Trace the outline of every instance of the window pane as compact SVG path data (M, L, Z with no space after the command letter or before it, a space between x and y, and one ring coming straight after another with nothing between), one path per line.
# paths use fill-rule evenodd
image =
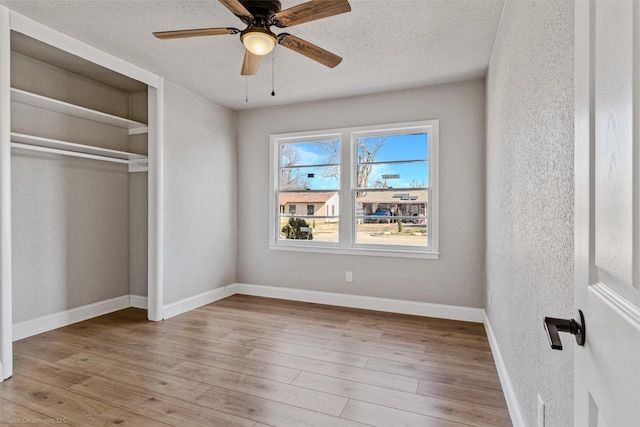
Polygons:
M358 166L358 188L413 188L420 187L424 188L429 187L428 176L428 162L420 161L421 162L397 163L366 164Z
M361 244L391 245L408 246L421 246L423 247L428 245L428 236L427 223L419 224L411 223L398 222L394 223L378 223L356 224L356 243Z
M302 192L280 193L279 198L280 212L286 212L292 216L339 216L339 201L338 192L333 192Z
M319 167L314 166L310 167L281 168L281 190L335 190L339 189L340 181L339 170L339 166L329 166Z
M399 160L428 160L428 133L421 133L419 134L397 135L385 136L363 137L357 138L358 157L357 161L360 163L371 162L379 162Z
M381 191L371 190L364 192L355 191L356 223L356 243L365 244L426 246L428 242L427 212L428 204L428 190L419 190Z
M329 140L325 141L294 143L286 143L281 145L280 151L280 167L301 166L323 165L332 164L339 164L340 160L339 140Z
M338 238L339 221L337 217L313 218L315 217L280 217L279 224L279 240L310 240L318 242L327 242L338 243Z

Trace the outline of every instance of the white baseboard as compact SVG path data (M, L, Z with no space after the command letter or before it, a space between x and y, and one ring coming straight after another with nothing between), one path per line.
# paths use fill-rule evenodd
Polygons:
M129 303L130 307L142 309L147 310L148 306L148 298L145 296L130 295L129 298Z
M241 294L323 304L405 314L482 323L485 319L484 309L439 304L335 293L239 283L234 283L164 306L162 318L167 319L230 296L236 294ZM148 304L147 297L131 295L120 297L72 309L20 323L13 326L13 341L17 340L129 307L147 309Z
M229 295L236 293L255 296L259 296L339 306L405 314L465 321L480 323L484 321L484 309L438 304L364 296L287 288L237 283L227 286L234 291Z
M13 325L13 329L12 333L14 341L82 321L130 307L130 299L129 295L123 296L99 302L44 316L38 318Z
M488 317L485 312L484 317L484 324L490 346L503 391L511 419L514 427L527 427L511 381L503 359L501 353L497 340Z
M236 284L232 284L211 290L189 298L164 306L162 316L163 319L167 319L219 300L230 296L236 293L234 290Z

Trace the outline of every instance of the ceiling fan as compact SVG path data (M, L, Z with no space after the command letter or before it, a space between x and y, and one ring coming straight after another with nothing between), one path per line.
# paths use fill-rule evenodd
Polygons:
M348 12L352 9L347 0L312 0L281 11L281 4L279 0L218 0L247 26L243 31L236 28L210 28L154 32L154 36L160 39L166 39L233 34L239 34L242 42L246 49L242 68L241 75L254 75L258 72L261 56L265 55L272 51L277 43L283 46L331 68L335 67L342 61L341 57L304 40L288 33L274 34L269 27L286 28L300 24Z

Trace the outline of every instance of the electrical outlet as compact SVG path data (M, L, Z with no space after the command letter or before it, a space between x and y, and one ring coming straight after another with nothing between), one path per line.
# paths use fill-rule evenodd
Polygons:
M353 275L352 271L346 271L346 282L348 283L352 283L353 281Z
M539 394L537 396L537 427L545 427L545 406L544 402Z

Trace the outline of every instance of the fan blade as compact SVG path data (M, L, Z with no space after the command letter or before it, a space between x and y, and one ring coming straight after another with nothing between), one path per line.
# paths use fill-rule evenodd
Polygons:
M347 0L312 0L279 12L274 15L274 21L275 25L281 28L288 27L344 13L351 11L351 7Z
M295 36L286 33L278 35L278 42L283 46L303 55L324 65L330 68L334 68L336 66L342 61L341 57L319 47Z
M256 55L245 49L245 55L241 71L241 75L246 76L251 75L255 75L258 73L260 62L261 56Z
M218 0L235 15L239 17L245 17L251 19L254 17L242 4L239 0Z
M237 28L205 28L204 29L200 29L180 30L172 31L154 32L153 35L160 39L167 39L182 38L204 36L209 36L231 34L236 34L240 32Z

